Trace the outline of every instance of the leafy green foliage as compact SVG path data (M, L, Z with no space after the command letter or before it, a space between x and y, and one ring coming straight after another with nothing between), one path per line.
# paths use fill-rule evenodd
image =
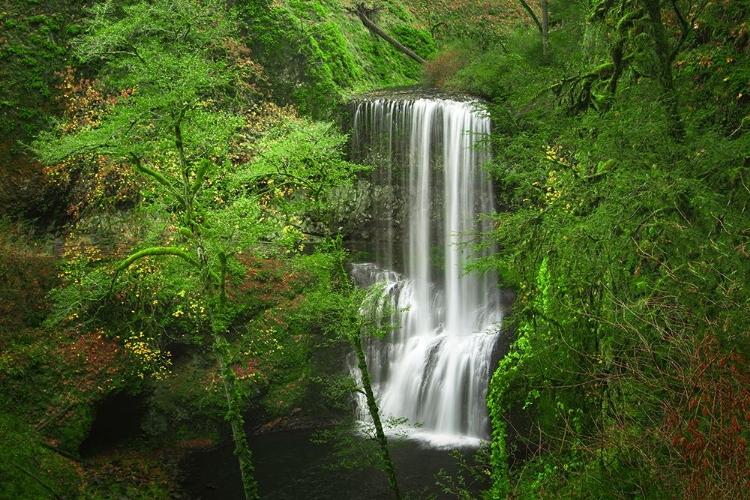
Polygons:
M744 74L746 43L737 37L744 27L732 7L674 2L662 11L649 2L603 2L593 8L586 29L559 27L552 29L550 58L539 58L521 33L505 38L503 48L479 56L446 80L446 86L475 91L493 101L495 159L491 168L499 189L493 244L498 250L482 264L497 269L504 283L519 295L512 317L514 342L492 378L488 403L493 424L493 497L554 498L619 498L625 496L659 498L668 496L734 498L745 495L750 484L736 479L747 474L747 426L742 416L750 395L744 387L749 372L743 367L750 345L746 332L748 295L740 283L747 272L746 245L747 172L744 88L731 87L735 77ZM681 22L702 20L680 33Z
M434 38L444 43L448 41L465 40L481 50L487 49L497 43L505 33L528 21L519 3L515 1L503 1L499 2L479 1L445 0L407 0L409 7L422 22Z
M464 499L473 498L473 492L479 491L488 485L490 477L490 451L488 446L481 446L479 449L471 450L473 454L470 458L464 450L453 450L449 453L456 464L456 471L453 476L442 468L437 475L437 484L445 494Z
M106 107L100 118L80 128L73 127L60 137L42 136L37 143L37 151L49 164L94 149L129 163L151 183L166 203L156 205L151 220L174 221L178 245L165 244L164 239L133 253L113 269L112 281L144 259L161 256L175 257L188 264L186 277L192 281L190 290L198 296L196 316L202 321L198 328L213 339L212 350L220 364L220 375L228 410L226 416L231 426L247 498L257 498L257 490L244 431L241 411L243 396L236 383L237 374L231 367L231 352L225 337L227 326L224 310L226 299L227 252L237 240L206 221L204 190L207 176L217 163L228 162L227 152L244 120L230 108L220 110L215 107L216 99L231 105L233 97L248 98L236 92L249 88L244 79L247 65L236 65L234 72L227 69L237 52L227 40L237 31L231 13L218 4L186 2L124 4L120 10L115 2L104 2L93 7L86 34L77 41L77 54L84 61L97 60L104 64L102 71L111 86L129 89ZM124 345L139 355L144 362L159 361L160 352L149 345L159 334L153 331L144 337L143 330L134 329ZM101 300L113 297L111 284L106 293L101 286L92 301L101 307ZM178 318L185 312L179 309L172 315ZM103 274L101 270L94 270L94 276ZM229 229L236 233L239 225Z
M331 237L363 215L355 211L357 194L355 182L357 174L367 168L344 160L346 137L335 131L330 123L313 123L303 119L291 119L271 128L263 138L253 145L253 153L256 157L251 168L238 173L234 181L235 189L245 189L249 186L259 186L258 194L265 218L286 221L282 226L280 237L302 241L306 238L305 233L322 237Z
M748 40L747 7L735 2L711 2L695 13L694 34L675 62L677 71L686 81L693 83L685 88L690 104L690 110L705 128L720 128L723 133L736 136L740 131L746 131L748 126L747 119L748 90L747 83L748 72L747 57L750 52L750 44ZM672 26L677 20L669 16L667 23Z
M124 249L122 237L109 257L92 252L71 257L64 272L64 284L53 293L57 308L49 323L77 325L84 322L107 338L117 341L134 359L139 379L153 374L158 388L168 374L169 350L182 344L189 353L210 349L216 359L211 378L198 383L210 393L200 414L210 416L222 399L236 446L247 498L258 496L242 422L251 397L259 399L265 415L271 418L298 411L308 391L307 373L311 344L303 323L287 324L286 315L295 310L305 273L297 281L284 271L275 278L271 261L262 261L262 273L246 273L251 258L290 257L303 250L308 231L317 230L317 218L328 216L318 235L328 235L339 218L346 217L333 203L344 199L361 167L342 160L345 138L329 126L298 119L292 111L252 103L257 68L233 41L236 26L230 13L213 4L196 9L195 1L124 4L109 1L95 6L83 36L76 41L76 54L83 60L101 63L100 82L71 83L72 104L59 130L41 135L34 146L39 155L54 167L49 171L67 182L80 182L82 172L102 173L108 164L128 165L141 176L127 219L138 233ZM175 409L177 398L160 397L155 408L164 418L181 421ZM104 194L82 201L90 209L108 208L115 217L121 205L102 203ZM275 284L272 296L250 283L267 282ZM154 414L146 426L158 432L159 418ZM179 369L184 384L193 379L190 370ZM109 181L120 182L102 174L103 194ZM81 217L78 227L84 230L89 218ZM129 255L113 264L122 252Z
M545 495L564 479L576 497L586 491L588 474L604 474L607 483L637 488L647 483L663 484L666 464L642 460L670 443L670 433L663 434L660 422L668 417L688 420L681 394L693 383L681 367L701 367L721 371L716 365L703 365L690 354L708 341L715 359L744 359L748 349L747 336L736 337L746 319L740 311L747 299L737 286L743 258L734 243L742 231L742 215L734 210L723 193L690 175L690 162L674 171L616 154L621 161L590 163L583 146L572 149L548 148L542 164L530 177L507 175L520 190L512 204L516 210L496 216L497 244L505 250L496 257L496 266L520 297L515 311L516 339L510 354L502 360L492 382L491 401L496 428L496 456L500 475L507 456L504 417L512 409L525 412L535 433L545 436L542 446L525 451L537 456L546 471L530 494ZM746 373L722 374L711 392L726 383L740 391L740 402L748 396L741 388ZM612 466L588 469L596 454L611 454ZM661 479L639 477L634 471L649 471ZM716 419L732 421L728 407ZM498 490L508 492L509 484L498 478ZM722 336L733 341L721 349ZM662 129L662 144L668 143L666 129ZM685 481L684 489L701 482ZM711 489L711 495L732 495ZM717 232L716 216L723 222ZM614 452L627 449L624 457ZM581 469L571 476L576 463ZM723 324L721 335L715 327ZM661 158L671 154L662 150Z

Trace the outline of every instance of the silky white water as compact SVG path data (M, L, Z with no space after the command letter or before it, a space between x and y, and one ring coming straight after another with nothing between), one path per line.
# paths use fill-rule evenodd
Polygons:
M473 244L479 232L487 229L479 214L491 213L493 199L490 179L481 166L490 159L485 142L490 131L490 118L472 103L441 99L372 99L358 102L354 114L353 146L359 160L375 165L377 184L389 187L391 196L375 207L379 255L375 262L358 264L351 269L355 279L364 287L376 282L386 282L387 298L400 313L392 320L401 326L382 341L369 341L367 356L374 389L382 415L408 419L408 423L419 425L410 435L437 445L474 444L489 437L486 397L493 353L502 317L500 294L494 279L466 272L466 267L476 255ZM361 403L362 417L366 419L366 406Z

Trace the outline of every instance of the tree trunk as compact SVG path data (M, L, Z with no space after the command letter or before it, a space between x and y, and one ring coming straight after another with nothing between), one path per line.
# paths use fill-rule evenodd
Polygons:
M225 286L226 280L227 258L225 252L219 252L218 257L221 264L218 284L202 261L202 268L204 275L204 287L210 303L214 303L217 293L214 285L218 285L218 307L216 311L209 309L210 322L213 336L213 351L219 363L221 379L227 405L226 419L230 425L235 449L234 453L238 460L244 492L245 500L260 500L257 482L254 475L254 467L252 461L252 454L247 441L242 412L242 397L238 391L236 376L231 364L231 353L229 344L224 335L226 327L218 318L222 318L226 304L226 293ZM196 232L194 232L199 254L203 253L202 246Z
M349 8L350 12L356 12L362 22L368 29L388 42L397 49L419 63L422 64L426 61L410 49L399 42L389 35L369 19L367 10L364 5L361 3L357 5L356 11Z
M530 6L525 0L519 0L520 4L529 15L540 33L542 38L542 43L543 53L546 57L549 51L548 33L549 27L548 4L548 0L541 0L541 22Z
M548 4L548 0L542 0L541 3L542 14L541 29L543 52L544 55L547 55L549 51L549 41L548 37L549 25Z
M679 95L674 86L674 81L672 67L676 53L669 45L667 36L662 17L661 6L659 0L644 0L651 28L656 55L659 64L657 78L662 88L664 106L670 135L677 140L683 139L685 134L684 124L680 115Z
M358 361L358 366L361 372L363 388L364 388L369 412L374 424L376 433L376 437L381 449L383 467L388 477L390 487L394 494L397 500L401 500L401 496L398 484L394 465L389 453L388 445L379 414L379 409L372 388L365 355L362 344L361 337L357 334L352 334L352 338Z
M235 387L236 378L227 358L227 342L222 335L214 333L214 352L219 362L221 377L228 409L226 417L230 424L235 448L234 453L238 458L243 488L246 500L259 500L260 498L256 481L254 475L254 467L252 463L252 455L247 441L241 407L238 403Z

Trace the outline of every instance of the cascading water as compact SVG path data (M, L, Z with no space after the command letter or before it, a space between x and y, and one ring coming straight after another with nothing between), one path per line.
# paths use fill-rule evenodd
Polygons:
M494 348L502 318L501 295L493 278L464 273L472 255L471 238L486 228L477 215L492 212L492 183L480 166L490 158L484 142L490 130L490 118L473 103L446 99L370 98L353 103L353 154L358 161L374 166L373 213L376 262L353 265L352 273L361 286L386 281L386 296L398 310L405 310L394 321L401 327L382 341L370 340L368 347L368 364L382 415L408 419L410 424L421 424L411 435L437 445L474 444L488 437L488 420L485 400ZM366 419L366 405L361 404L362 416Z

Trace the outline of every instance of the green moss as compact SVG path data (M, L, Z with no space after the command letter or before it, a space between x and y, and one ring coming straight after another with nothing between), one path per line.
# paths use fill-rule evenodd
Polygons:
M394 26L391 30L392 35L404 45L410 48L419 55L424 58L428 58L434 54L436 50L435 42L427 32L408 25Z
M327 9L324 8L319 1L299 0L291 0L289 3L289 7L298 15L302 18L314 20L319 20L326 19L328 15Z
M415 83L421 75L421 67L382 40L374 37L363 25L356 15L347 12L336 2L328 0L293 0L284 5L274 5L264 0L255 0L247 3L243 8L253 52L274 84L272 90L278 101L295 104L302 112L317 118L329 118L333 109L351 92L380 87ZM386 28L397 27L396 36L404 36L409 39L405 43L423 54L430 54L434 49L429 35L412 27L413 21L400 3L396 2L391 10L382 12L377 22Z
M20 144L29 142L47 123L46 117L56 106L53 96L60 81L55 73L64 71L69 43L76 30L72 28L83 13L81 3L70 0L52 0L48 2L33 2L21 0L10 0L4 3L0 19L2 34L0 38L0 79L3 83L2 101L13 106L0 106L0 127L4 136L0 146L0 176L11 179L19 164L29 163L23 156L24 150ZM34 193L22 191L10 185L0 193L0 204L3 212L16 209L35 211L39 205L27 198Z
M324 59L331 70L334 83L343 88L348 88L354 85L355 80L363 78L363 72L355 63L351 55L346 49L346 41L341 31L337 25L332 22L326 22L317 26L315 36L318 41L318 46Z
M33 500L43 498L52 498L52 491L59 498L73 498L76 494L80 481L73 462L64 458L43 446L41 437L21 418L0 412L0 454L3 458L0 462L0 500Z
M73 37L79 35L81 32L81 28L79 25L75 24L66 24L63 31L67 35Z
M401 21L405 23L409 23L412 21L410 13L401 5L395 6L397 5L389 5L388 8L389 12Z

